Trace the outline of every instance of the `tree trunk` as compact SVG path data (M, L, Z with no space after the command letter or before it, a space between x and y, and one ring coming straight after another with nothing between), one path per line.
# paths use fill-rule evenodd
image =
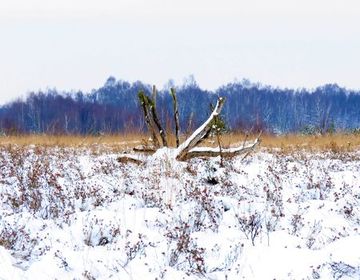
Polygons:
M150 133L151 133L153 142L155 147L159 147L159 143L155 132L155 129L151 121L150 117L150 113L148 109L149 108L149 104L148 99L144 92L142 91L141 90L138 94L138 96L140 101L144 116L146 124Z
M154 102L152 102L151 101L150 106L152 117L153 120L158 129L164 147L167 147L166 133L164 129L162 127L157 115L156 110L154 104Z
M171 94L173 99L174 116L175 128L176 146L178 149L179 145L179 118L178 107L176 95L176 92L174 88L171 88L170 91Z
M155 109L156 109L156 104L157 90L155 85L153 85L152 92L152 98Z

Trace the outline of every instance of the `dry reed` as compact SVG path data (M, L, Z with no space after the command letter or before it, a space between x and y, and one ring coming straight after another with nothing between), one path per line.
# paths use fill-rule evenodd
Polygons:
M11 136L0 136L0 146L12 145L15 144L21 146L25 146L32 145L48 147L70 147L105 146L113 149L120 150L129 149L141 144L148 142L149 135L144 134L116 134L112 135L87 136L75 135L33 135ZM313 151L331 151L335 152L360 150L360 134L339 134L317 135L311 135L307 136L295 134L277 136L271 135L262 135L261 140L262 140L261 147L269 149L280 149L284 151L304 150ZM247 138L242 134L230 133L222 136L221 140L223 147L228 147L241 144ZM202 145L217 146L216 138L212 138L204 141ZM175 147L175 136L170 134L168 137L169 146ZM249 136L247 140L254 139L255 136ZM182 141L185 139L182 136Z

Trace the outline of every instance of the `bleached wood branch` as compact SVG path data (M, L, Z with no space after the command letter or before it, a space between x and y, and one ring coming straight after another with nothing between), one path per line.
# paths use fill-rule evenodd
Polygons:
M220 97L219 98L215 107L215 108L209 118L205 121L203 125L198 128L190 137L177 148L177 152L175 153L177 154L176 159L180 160L184 160L186 158L186 154L193 148L197 145L200 140L207 134L207 132L211 129L212 121L215 117L219 115L223 107L225 100L224 98Z
M256 138L251 144L243 145L237 147L225 149L220 149L220 147L211 148L209 147L195 147L188 151L184 157L180 160L185 160L190 159L196 157L213 157L220 156L220 155L225 158L227 158L237 156L241 154L245 154L250 152L254 150L257 145L261 142L259 138Z
M184 160L196 157L213 157L220 156L223 158L233 157L241 154L245 154L245 158L260 142L261 132L259 135L254 141L250 143L246 142L247 137L242 144L237 146L238 147L223 149L220 145L220 140L219 143L219 147L214 148L208 147L195 147L211 129L213 125L213 121L220 113L224 105L225 99L221 97L219 97L215 107L208 119L186 140L176 148L174 155L177 160ZM150 126L152 122L156 125L162 138L164 146L167 146L165 132L162 131L160 123L157 118L154 102L145 95L140 94L144 102L144 113L147 113L148 118L151 116ZM139 164L143 162L142 159L133 155L124 154L118 158L118 162L133 162ZM139 146L134 148L135 151L149 153L155 152L157 146ZM177 111L175 91L173 89L171 93L174 99L174 106L175 116ZM178 123L178 118L175 117L175 122ZM153 92L157 89L154 87Z

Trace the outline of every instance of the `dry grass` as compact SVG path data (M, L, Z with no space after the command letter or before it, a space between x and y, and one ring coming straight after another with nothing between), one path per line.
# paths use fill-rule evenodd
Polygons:
M59 136L45 135L4 136L0 136L0 145L3 146L14 144L21 146L35 145L37 146L52 147L56 146L61 147L81 147L102 145L117 150L121 150L130 149L147 141L149 135L141 134L118 134L116 135L86 136L74 135L63 135ZM333 134L331 135L313 135L309 136L297 135L285 135L281 136L265 135L261 137L262 141L261 146L270 149L280 149L285 152L302 149L312 151L329 151L336 152L360 150L360 135L352 134ZM241 134L229 134L222 136L223 147L227 147L242 143L246 137ZM175 146L175 137L172 135L168 135L168 141L170 146ZM216 145L216 139L204 141L203 145ZM249 137L249 141L255 137Z
M298 150L317 151L327 151L338 152L360 150L360 134L339 134L317 135L307 135L291 134L289 135L276 136L272 135L262 135L261 140L261 146L270 149L280 149L285 152L290 151ZM232 142L233 143L244 141L245 137L244 135L237 134L231 135L231 134L224 137L223 143L230 146Z
M0 146L14 145L25 146L33 145L47 147L83 147L100 145L110 147L108 148L123 150L128 148L132 148L137 145L141 144L142 139L146 139L146 135L134 134L121 134L117 135L107 135L93 136L71 135L33 135L11 136L4 136L0 137Z

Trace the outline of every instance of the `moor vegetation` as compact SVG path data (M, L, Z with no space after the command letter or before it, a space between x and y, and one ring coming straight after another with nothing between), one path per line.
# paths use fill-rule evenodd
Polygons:
M45 147L82 148L89 148L93 147L110 149L119 152L130 151L137 146L148 142L149 135L144 133L140 134L127 134L108 134L96 136L90 135L86 136L78 135L49 135L43 134L39 135L33 134L13 136L0 136L0 146L28 146L32 145ZM334 133L336 134L314 135L291 134L285 135L262 134L261 139L261 147L268 151L279 150L285 153L298 150L310 151L326 151L351 152L360 149L360 134L356 134ZM237 143L242 143L247 135L239 133L226 133L221 136L222 144L226 149ZM215 147L217 145L216 138L212 137L205 140L201 145L211 146ZM168 134L167 136L169 147L176 147L176 140L174 135ZM184 136L179 140L184 141Z
M333 85L319 88L312 92L280 90L242 82L225 86L212 93L203 91L193 82L161 92L140 83L131 84L110 78L103 87L89 94L60 94L54 91L29 95L26 100L13 102L1 108L0 117L0 278L8 279L194 279L358 279L360 275L360 157L359 108L360 95ZM245 151L241 156L233 150ZM224 160L225 151L231 155ZM257 137L250 145L248 140ZM248 156L256 147L257 151Z
M0 145L0 195L2 206L0 210L0 252L3 262L1 268L2 277L14 279L62 278L77 279L200 279L208 278L224 279L320 279L357 279L360 274L360 263L358 259L360 200L360 157L358 149L352 151L333 149L324 150L319 142L320 151L308 152L302 149L286 150L280 146L269 151L262 148L250 157L236 157L228 159L221 165L218 158L205 159L195 158L185 161L177 161L161 149L139 165L118 162L118 151L107 145L104 136L102 145L100 138L90 138L95 142L81 143L77 146L69 145L74 138L62 138L64 145L26 145L8 144ZM290 136L287 143L300 138Z

